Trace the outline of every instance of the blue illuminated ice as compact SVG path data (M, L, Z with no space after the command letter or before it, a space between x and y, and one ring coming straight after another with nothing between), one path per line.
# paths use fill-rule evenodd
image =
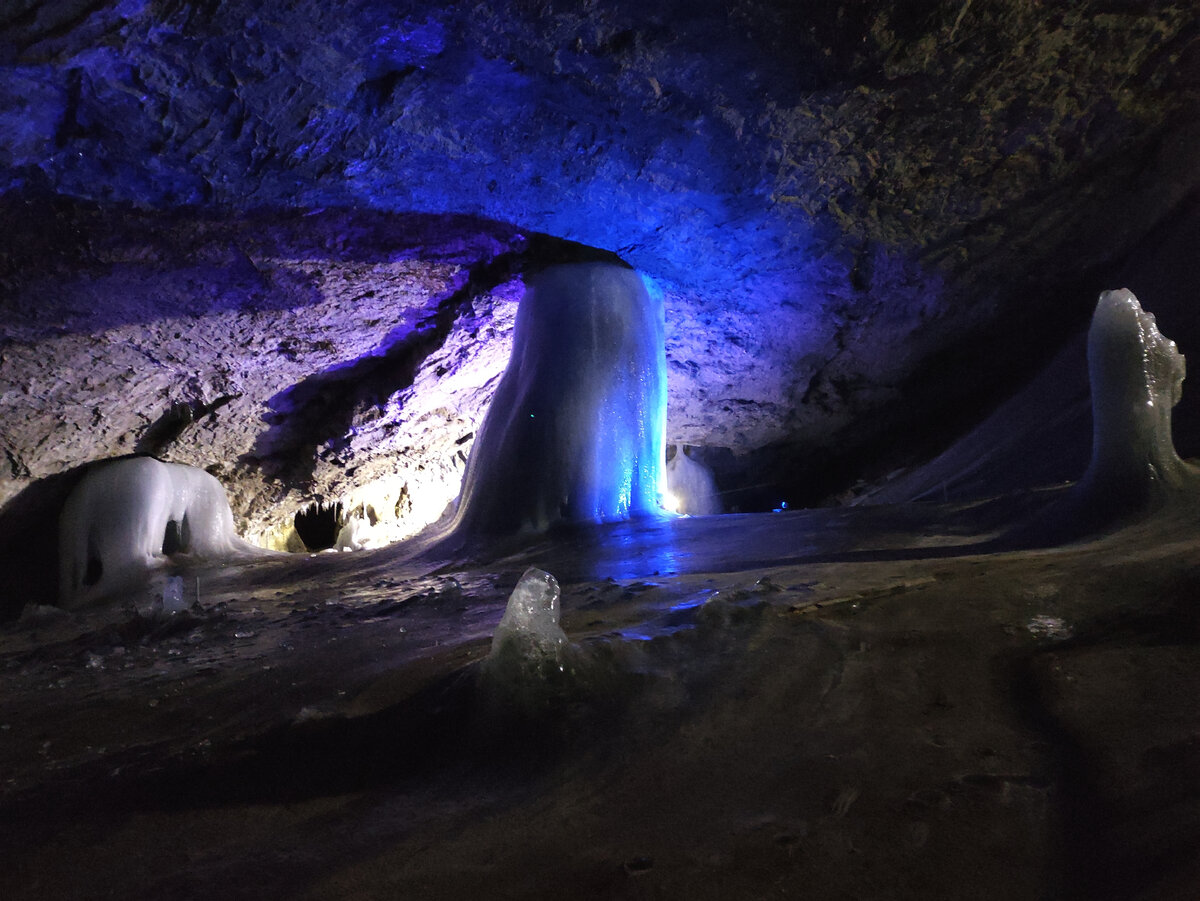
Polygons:
M1185 359L1174 342L1161 335L1153 315L1144 311L1135 295L1127 289L1103 292L1099 299L1088 335L1088 359L1093 411L1093 447L1091 461L1080 488L1093 498L1121 506L1141 503L1195 480L1194 470L1178 457L1173 444L1171 425L1172 408L1180 399L1185 372Z
M68 496L59 519L60 597L63 606L75 606L141 586L150 571L165 561L168 553L187 553L203 558L221 558L268 553L239 538L222 483L204 470L182 464L166 463L146 456L103 463L90 470Z
M664 497L664 507L672 512L688 515L705 515L722 513L722 506L711 471L706 466L688 457L682 445L677 445L675 454L666 465L666 493Z
M476 533L508 533L541 530L558 521L599 522L658 512L662 487L666 392L663 304L660 297L652 297L635 271L614 264L593 263L553 266L531 279L517 314L512 355L474 445L463 482L454 528Z
M493 640L486 666L491 672L511 681L521 681L540 676L544 677L563 670L563 655L569 646L569 640L559 624L560 587L554 575L531 566L525 571L508 600L505 612L493 635Z

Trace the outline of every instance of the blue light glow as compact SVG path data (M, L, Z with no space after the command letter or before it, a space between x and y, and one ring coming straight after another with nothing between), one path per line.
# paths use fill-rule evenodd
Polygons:
M472 451L465 478L455 528L493 533L543 529L557 521L600 522L658 513L663 474L666 384L662 295L650 293L636 272L609 264L580 264L550 268L533 279L517 313L512 355Z

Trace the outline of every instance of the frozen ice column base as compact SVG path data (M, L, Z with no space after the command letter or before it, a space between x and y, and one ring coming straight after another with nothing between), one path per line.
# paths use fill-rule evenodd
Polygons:
M1088 360L1093 412L1093 446L1091 462L1080 486L1091 501L1115 512L1126 511L1163 499L1176 490L1195 484L1195 470L1179 458L1172 443L1171 410L1181 397L1186 361L1174 342L1161 335L1153 315L1144 311L1132 291L1123 289L1101 293L1088 335Z
M564 672L564 655L570 642L559 624L559 608L560 588L554 576L535 567L529 567L522 576L510 597L504 614L494 633L491 650L484 666L492 678L520 685L532 686Z

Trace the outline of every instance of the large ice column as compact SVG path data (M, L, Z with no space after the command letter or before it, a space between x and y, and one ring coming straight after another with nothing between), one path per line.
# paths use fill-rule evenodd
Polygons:
M554 266L533 277L518 309L512 355L471 452L454 528L483 534L543 529L557 521L608 521L659 510L664 450L666 390L663 305L660 298L652 298L636 272L610 263L591 263Z
M1179 487L1193 479L1192 470L1174 451L1171 428L1172 407L1180 400L1186 361L1175 344L1160 333L1153 315L1144 311L1133 293L1124 289L1104 292L1099 298L1088 336L1088 359L1094 424L1092 460L1080 487L1091 496L1125 506L1150 500L1161 491Z
M208 559L266 553L238 537L224 487L209 473L194 467L139 456L101 464L90 470L68 496L59 519L60 601L67 607L136 588L151 570L173 553L187 553Z

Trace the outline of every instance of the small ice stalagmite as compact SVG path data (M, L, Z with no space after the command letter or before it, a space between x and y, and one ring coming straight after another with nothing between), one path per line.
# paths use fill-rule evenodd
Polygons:
M339 532L333 547L340 551L355 551L364 549L368 547L370 526L366 518L353 515L347 519Z
M533 277L518 310L512 354L472 449L453 526L456 532L495 534L542 530L558 521L600 522L659 512L664 446L666 391L663 303L650 295L636 271L605 262L554 266Z
M1171 425L1172 407L1180 400L1186 361L1173 342L1160 333L1153 315L1144 311L1133 293L1124 289L1104 292L1099 299L1088 335L1088 360L1093 412L1093 445L1091 463L1079 487L1092 503L1114 511L1128 511L1161 498L1195 480L1194 469L1179 458L1173 444Z
M533 566L525 571L511 595L504 614L494 633L492 645L485 667L496 677L511 682L524 684L547 678L564 671L563 658L570 641L559 625L560 586L554 576Z
M702 464L689 458L682 445L677 445L675 455L666 465L666 493L663 506L672 512L694 516L722 513L722 506L711 471Z
M182 464L166 463L150 457L135 457L99 464L89 471L68 495L59 519L60 601L63 606L75 606L139 587L151 571L175 552L216 559L270 553L239 538L222 483L204 470Z

